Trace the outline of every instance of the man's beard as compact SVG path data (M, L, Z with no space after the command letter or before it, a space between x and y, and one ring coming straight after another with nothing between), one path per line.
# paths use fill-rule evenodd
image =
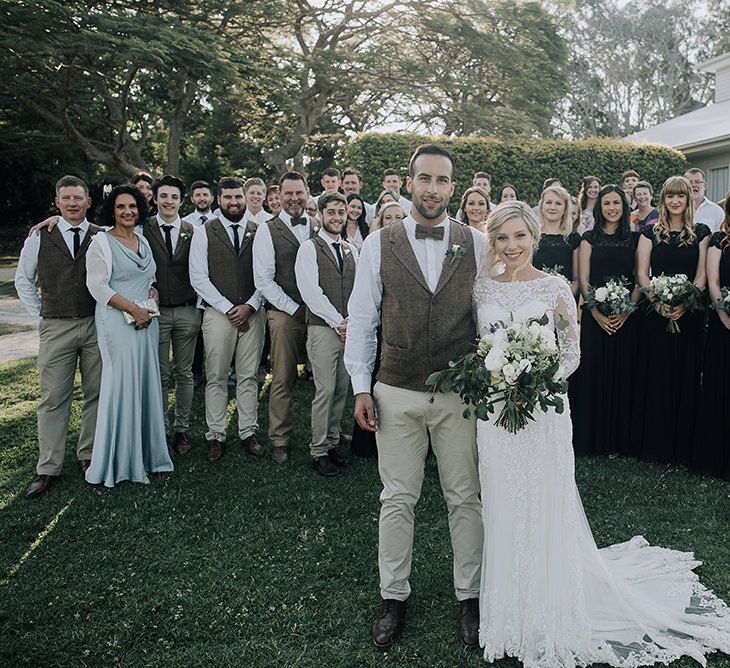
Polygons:
M433 212L431 212L422 205L421 200L417 200L413 199L413 205L417 210L425 219L432 220L438 219L446 211L448 204L447 202L440 206Z
M322 225L325 230L331 234L341 235L343 228L344 230L344 225L338 224L327 223L323 222Z
M229 210L221 209L221 210L226 219L232 222L236 223L242 220L245 213L245 209L241 208L238 213L229 213Z
M210 209L210 205L207 205L203 208L200 207L202 206L196 205L196 211L201 214L209 213Z

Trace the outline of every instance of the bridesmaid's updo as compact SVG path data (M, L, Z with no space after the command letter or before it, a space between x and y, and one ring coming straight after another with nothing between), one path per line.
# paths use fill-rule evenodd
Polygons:
M516 218L520 218L525 222L526 226L532 237L532 251L534 253L539 243L540 237L540 223L530 207L524 202L518 200L516 201L509 201L499 204L496 208L489 216L486 222L486 230L488 242L488 248L492 258L496 258L495 247L495 238L504 224L509 220Z

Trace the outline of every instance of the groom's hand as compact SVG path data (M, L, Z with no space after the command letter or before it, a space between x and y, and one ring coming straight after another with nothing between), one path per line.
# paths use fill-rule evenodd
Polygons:
M355 396L355 401L354 416L358 424L364 431L377 432L377 419L373 402L372 397L369 393L360 393Z

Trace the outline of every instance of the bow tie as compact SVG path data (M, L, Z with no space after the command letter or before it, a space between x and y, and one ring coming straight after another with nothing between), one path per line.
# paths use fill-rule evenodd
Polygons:
M309 222L308 221L306 217L291 217L291 224L292 226L301 225L305 225Z
M430 227L417 223L416 226L415 235L416 239L422 239L431 238L437 240L443 240L444 236L444 227Z

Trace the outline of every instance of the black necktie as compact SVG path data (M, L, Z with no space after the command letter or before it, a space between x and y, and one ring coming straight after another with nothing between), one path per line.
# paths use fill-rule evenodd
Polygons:
M168 252L171 258L173 255L173 251L171 234L172 226L170 225L162 225L165 235L165 241Z
M443 240L444 236L444 227L430 227L417 223L416 226L415 235L416 239L422 239L431 238L437 240Z
M308 221L306 217L291 217L291 222L292 226L301 225L306 225Z
M206 222L208 219L208 217L204 215L200 216L199 222L202 224Z
M234 239L234 246L235 254L238 255L240 248L240 242L238 234L238 230L240 226L237 224L233 224L231 227L233 231Z
M340 248L340 243L335 241L332 245L335 251L335 252L339 267L341 274L343 271L344 264L343 259Z
M77 227L70 230L74 233L73 246L73 256L75 259L78 255L80 248L80 236L81 230Z

